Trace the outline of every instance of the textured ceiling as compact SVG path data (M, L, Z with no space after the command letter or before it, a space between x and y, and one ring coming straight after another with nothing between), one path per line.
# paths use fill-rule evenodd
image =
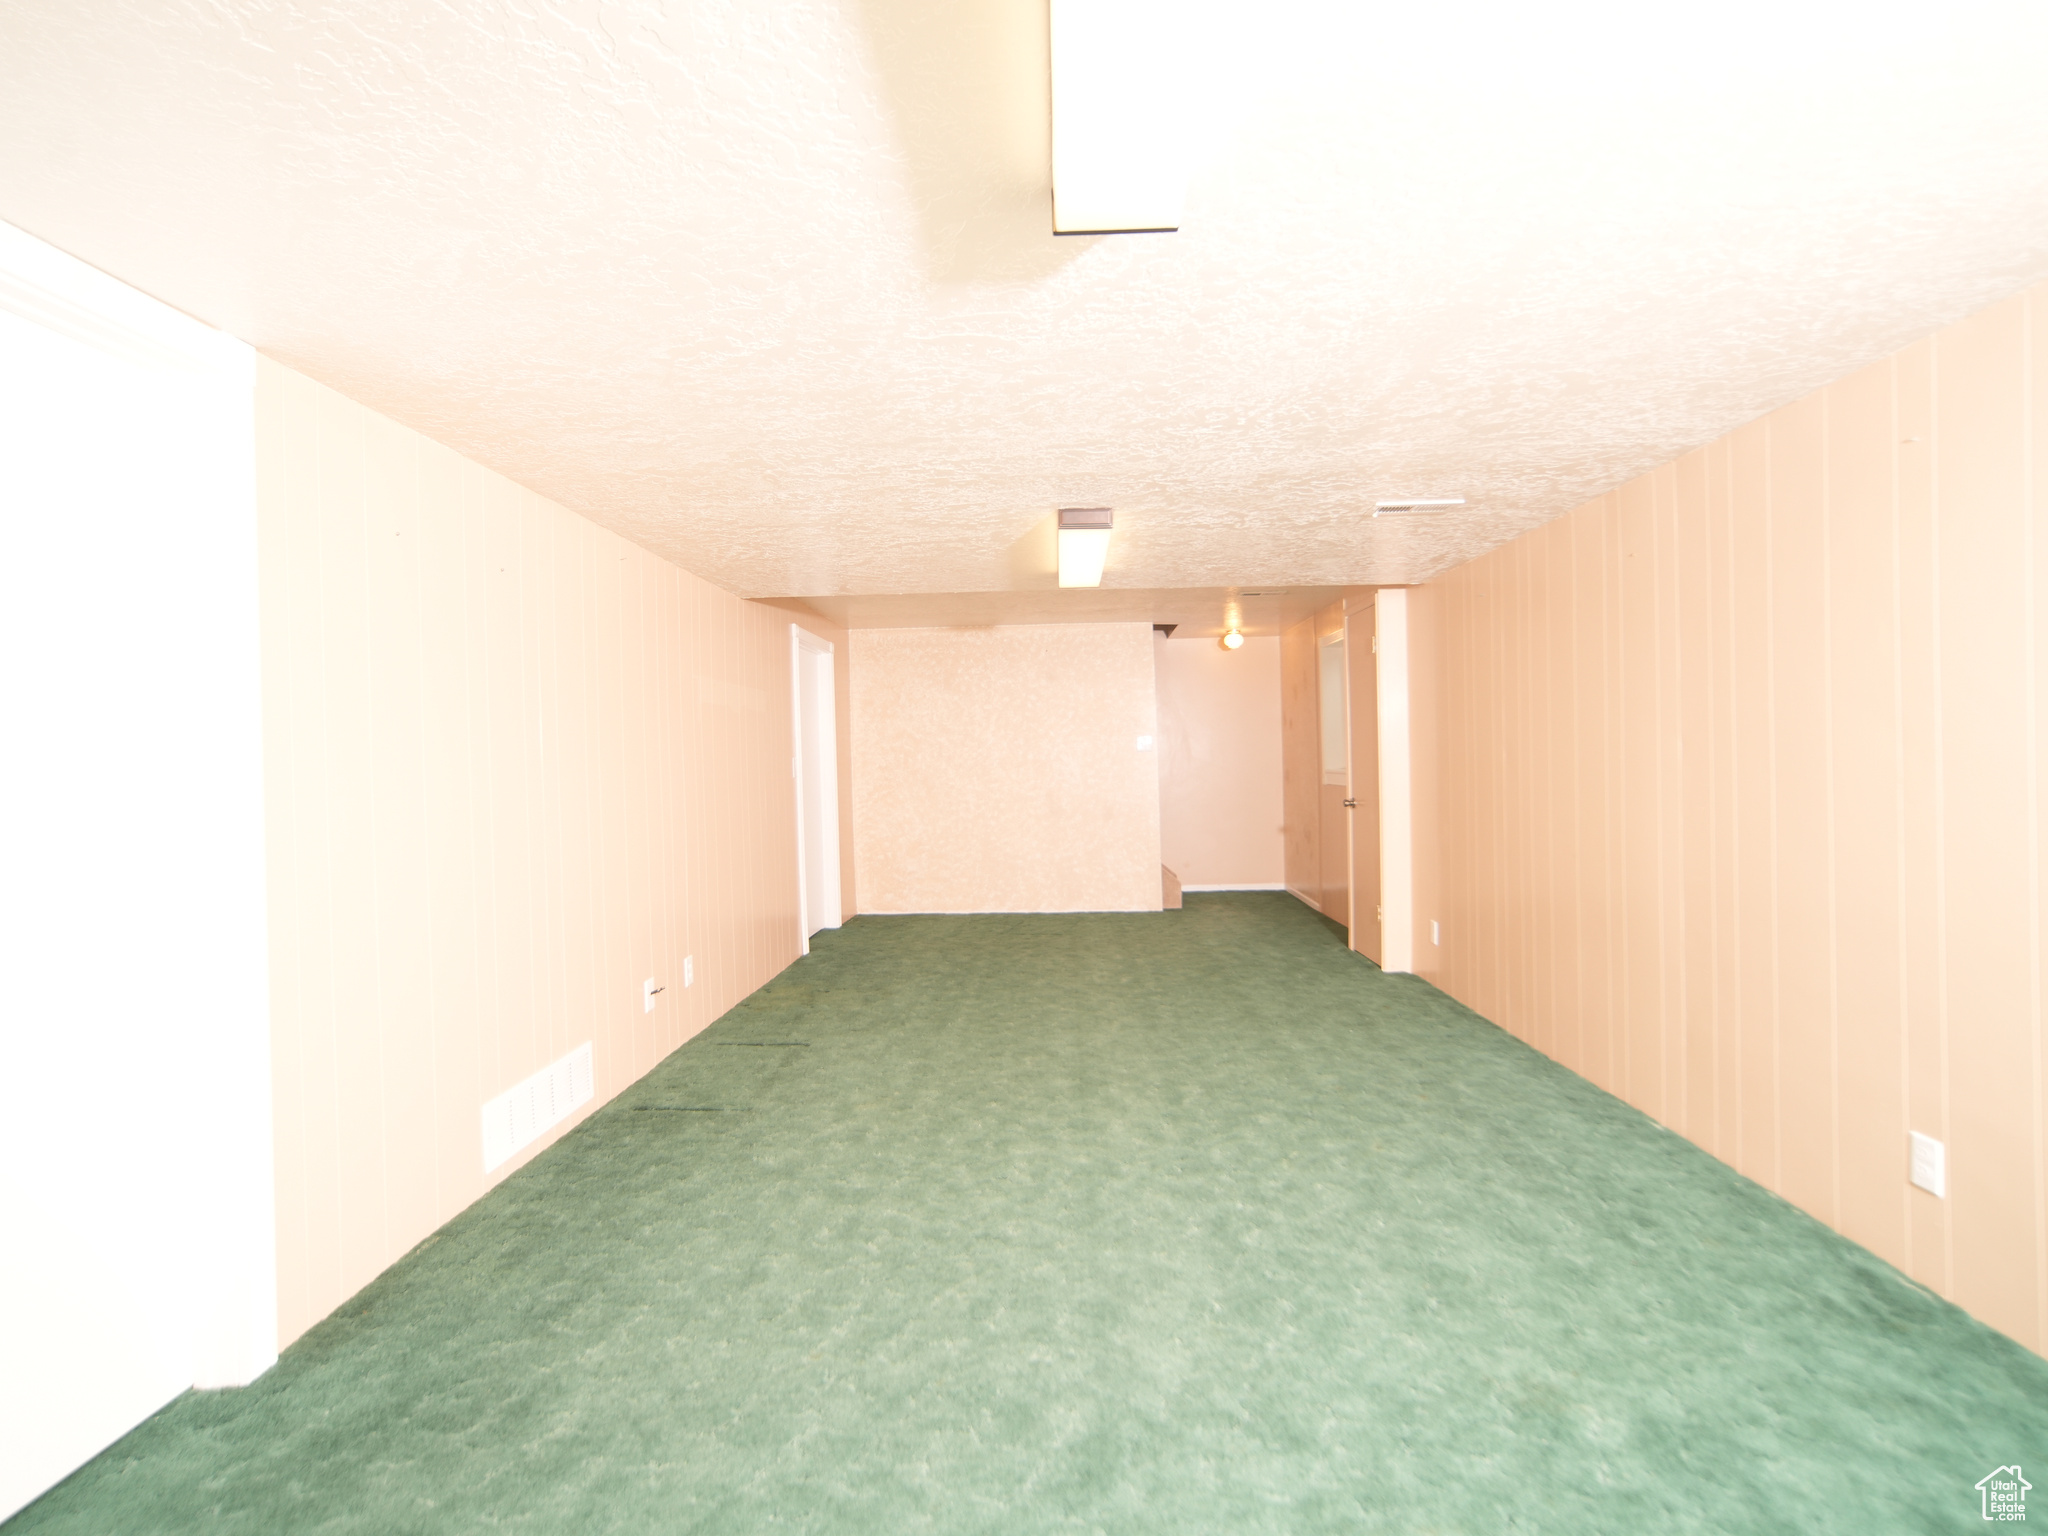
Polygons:
M1061 503L1119 509L1106 584L1131 589L1385 583L1421 579L2048 272L2048 6L1507 6L1186 5L1196 170L1181 234L1055 240L1048 232L1044 0L633 0L464 7L390 0L9 0L0 20L0 215L742 594L891 594L1043 589L1043 519ZM1376 497L1465 494L1466 513L1372 522Z

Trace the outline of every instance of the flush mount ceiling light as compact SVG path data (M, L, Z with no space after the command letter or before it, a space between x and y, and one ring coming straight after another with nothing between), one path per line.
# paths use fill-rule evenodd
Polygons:
M1375 503L1374 517L1386 515L1404 515L1434 513L1465 505L1465 497L1453 498L1390 500L1382 500Z
M1187 17L1168 12L1162 0L1050 0L1053 203L1055 235L1172 232L1180 225L1188 175L1186 137L1179 107L1183 72L1174 57L1175 42L1187 31Z
M1239 649L1244 643L1244 637L1238 629L1232 628L1221 637L1221 644L1225 649L1233 651Z
M1101 582L1108 544L1113 524L1112 511L1108 508L1061 508L1057 513L1058 583L1060 587L1098 587Z

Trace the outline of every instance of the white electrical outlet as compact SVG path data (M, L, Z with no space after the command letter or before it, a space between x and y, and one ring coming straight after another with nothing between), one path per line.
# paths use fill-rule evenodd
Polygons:
M1440 946L1440 932L1438 920L1431 920L1430 927L1432 945Z
M1938 1197L1945 1198L1945 1145L1941 1141L1917 1132L1910 1132L1910 1179L1912 1184Z
M652 1012L655 1007L656 995L665 989L657 983L656 978L650 977L643 982L643 1012Z
M682 967L683 985L687 988L693 984L693 957L687 956L683 958Z

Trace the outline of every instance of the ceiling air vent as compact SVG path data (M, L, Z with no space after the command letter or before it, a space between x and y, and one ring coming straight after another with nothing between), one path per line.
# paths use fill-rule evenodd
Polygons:
M1374 517L1393 515L1410 515L1436 513L1465 505L1465 498L1454 498L1381 500L1375 503Z

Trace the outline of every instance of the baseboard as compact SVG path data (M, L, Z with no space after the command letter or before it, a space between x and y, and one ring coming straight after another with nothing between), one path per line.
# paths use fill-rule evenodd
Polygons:
M1203 893L1236 892L1281 892L1287 888L1282 883L1260 884L1192 884L1182 883L1182 892Z
M1086 915L1096 913L1137 913L1156 912L1162 909L1156 906L1123 908L1036 908L1002 909L986 908L964 909L862 909L858 916L893 917L932 916L1009 916L1032 915Z

